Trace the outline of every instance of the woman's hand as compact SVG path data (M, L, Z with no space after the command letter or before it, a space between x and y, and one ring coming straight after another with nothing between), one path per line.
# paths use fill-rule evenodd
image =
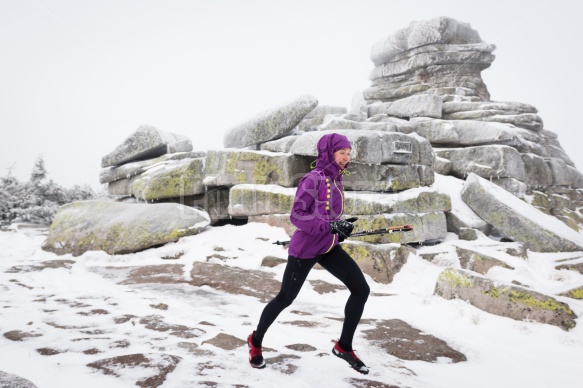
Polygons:
M345 239L343 238L348 238L352 232L354 228L354 224L352 222L341 220L337 220L339 221L334 221L330 222L330 232L333 234L338 234L340 238Z

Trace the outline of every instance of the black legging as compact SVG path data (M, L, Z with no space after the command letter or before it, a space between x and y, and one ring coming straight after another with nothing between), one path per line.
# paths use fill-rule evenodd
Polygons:
M255 334L255 339L260 343L268 329L282 311L293 303L299 292L308 274L314 265L318 263L346 285L351 293L345 306L345 317L341 335L339 341L342 348L347 351L352 350L353 337L363 312L370 290L361 270L355 262L338 244L334 249L327 253L311 259L300 259L289 255L286 268L284 272L281 289L277 296L267 304L262 313Z

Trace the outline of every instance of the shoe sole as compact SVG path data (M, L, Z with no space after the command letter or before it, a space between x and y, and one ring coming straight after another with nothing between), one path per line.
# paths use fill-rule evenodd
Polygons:
M254 364L250 361L252 360L250 358L249 361L250 366L256 369L262 369L266 367L265 359L262 364ZM248 341L248 349L252 349L251 348ZM249 339L248 340L249 342Z
M264 369L266 367L266 363L260 364L262 365L257 365L253 364L250 362L251 367L255 369Z
M369 373L368 367L364 366L360 368L359 368L351 363L351 362L345 359L335 348L332 349L332 353L339 358L348 363L350 367L359 373L363 374L365 375Z

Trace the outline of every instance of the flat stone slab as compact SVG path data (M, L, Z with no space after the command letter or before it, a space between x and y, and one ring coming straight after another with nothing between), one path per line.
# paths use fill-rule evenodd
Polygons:
M344 175L344 187L348 190L362 191L395 192L422 187L431 186L435 180L435 175L433 167L425 165L414 165L385 164L377 165L373 164L351 163L348 166L349 174Z
M557 326L564 330L569 330L575 327L577 317L567 304L559 301L552 297L525 288L497 282L468 271L449 268L447 268L439 276L434 293L447 299L461 299L482 310L493 314L517 320L528 320Z
M240 184L232 187L229 193L229 205L228 210L230 215L235 216L250 216L272 214L288 214L291 210L295 196L296 188L288 188L277 185L262 185Z
M286 187L294 187L301 177L311 170L310 163L315 159L295 155L276 152L228 149L224 150L209 151L207 157L203 184L207 186L232 186L245 183L252 184L275 184Z
M166 154L156 158L142 161L126 163L126 164L119 166L108 167L101 170L99 179L102 184L124 179L128 179L134 176L141 174L149 168L157 164L175 160L201 158L206 157L206 152L199 151L197 152L181 152L170 154Z
M151 167L138 176L132 179L130 185L130 192L134 197L145 200L150 200L189 196L205 193L205 187L202 182L203 182L205 171L205 158L198 158L196 159L185 159L156 165Z
M468 112L463 112L451 113L443 117L452 120L476 120L511 124L517 127L524 128L533 131L538 132L542 130L544 125L541 117L536 114L530 113L525 113L513 115L506 114L506 112L486 111L470 111Z
M209 225L210 217L206 212L179 204L163 203L155 204L133 203L123 203L111 201L95 200L73 202L60 207L50 227L48 236L42 245L42 249L61 255L70 253L74 256L78 256L89 250L102 250L110 254L120 254L140 251L150 247L176 241L181 237L197 234Z
M290 131L298 125L302 119L312 111L318 104L318 100L314 97L309 95L305 95L294 100L264 111L260 113L252 119L244 122L232 128L225 132L223 140L223 144L225 148L243 148L269 141L282 136Z
M193 149L192 144L189 138L183 135L175 134L162 131L152 126L144 125L141 126L127 138L113 151L102 158L101 167L118 166L126 163L135 161L155 158L168 153L183 152L189 152Z
M442 96L426 94L421 94L419 95L415 95L400 99L393 102L388 106L385 113L391 116L405 118L418 117L423 116L421 117L442 118L442 107L443 101Z
M260 144L260 150L275 152L290 153L291 148L294 142L297 140L298 136L287 136L282 138L264 143Z
M468 249L460 247L456 247L456 252L460 260L461 268L473 271L483 275L486 275L491 268L496 266L511 269L515 269L504 261L492 256L491 254L485 253L475 249Z
M451 210L451 201L449 195L442 193L431 187L424 187L404 191L400 193L355 192L345 191L345 213L355 215L376 215L384 213L419 213L442 212ZM289 214L293 204L296 188L287 188L277 185L263 185L241 184L232 187L229 193L229 214L233 216L251 216L275 214Z
M526 172L523 160L520 154L515 148L504 145L486 145L484 146L478 146L462 148L435 149L436 155L451 162L451 175L464 179L470 174L473 173L485 178L514 178L521 181L526 180Z
M106 375L111 375L134 381L136 386L156 388L163 385L167 375L173 372L182 359L181 357L162 353L139 353L119 356L100 360L89 363L87 366L95 369Z
M558 219L544 213L491 182L474 174L470 174L466 180L461 192L462 199L471 209L485 221L501 231L504 235L513 240L524 244L531 250L541 252L558 252L583 251L583 240L581 236Z
M258 298L263 302L267 302L277 295L281 287L281 282L275 279L273 274L258 270L249 270L232 266L219 264L199 262L194 262L190 273L192 278L191 285L196 286L208 286L221 291L237 295L245 295Z
M378 320L374 321L375 329L362 330L366 339L372 344L381 348L388 353L403 360L420 361L435 363L439 362L443 358L449 359L451 363L455 363L467 361L466 355L452 348L444 341L427 333L422 332L403 321L398 319L392 319L390 320Z

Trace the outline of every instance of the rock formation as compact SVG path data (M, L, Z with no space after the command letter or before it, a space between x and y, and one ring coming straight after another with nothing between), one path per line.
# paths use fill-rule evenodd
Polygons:
M445 17L415 22L373 44L371 55L375 67L371 74L371 87L355 95L350 112L344 107L320 105L314 96L305 95L264 111L225 132L224 145L228 149L194 152L188 137L167 133L149 126L140 127L112 152L103 157L100 181L108 184L110 193L121 198L133 198L150 202L174 202L201 208L210 213L212 224L237 217L281 224L281 215L247 213L248 203L239 203L238 190L230 189L244 185L269 185L264 188L254 186L255 192L272 191L270 184L292 189L308 170L316 155L315 144L322 135L332 130L346 135L353 145L350 175L345 178L345 188L353 195L367 195L371 192L387 195L433 185L437 172L464 180L470 173L485 178L577 230L583 222L579 208L583 202L579 188L583 188L583 176L561 148L556 135L545 129L535 107L523 103L490 101L490 93L481 78L481 72L492 64L495 45L482 42L478 33L467 24ZM413 234L418 242L443 239L447 231L457 233L464 228L476 228L488 235L494 229L486 216L468 218L468 214L446 206L439 209L431 225ZM387 213L357 213L362 218L379 217L388 220ZM497 226L494 231L509 239L517 239L516 235Z
M370 52L374 67L370 75L371 86L353 97L351 108L319 105L315 96L306 95L264 111L224 132L224 149L195 152L186 136L169 134L149 126L141 127L103 159L100 179L120 201L145 201L144 209L168 202L199 208L211 223L254 221L281 227L290 235L295 231L288 218L298 180L308 171L316 156L316 144L321 136L332 131L346 135L353 146L345 188L346 216L357 216L356 230L368 230L402 223L413 226L413 232L351 239L343 243L362 269L376 281L388 283L406 262L412 245L441 243L449 233L455 233L462 240L491 236L503 254L523 259L528 251L583 251L583 244L577 232L583 227L583 177L560 145L557 134L547 130L535 107L525 103L493 101L480 73L493 63L495 45L484 42L470 25L445 17L415 22L375 43ZM458 246L451 254L469 274L443 272L435 292L447 298L474 298L474 305L497 314L519 291L509 288L499 291L488 283L487 272L493 267L513 268L505 259ZM557 305L565 315L557 320L530 310L549 303L542 297L532 295L534 306L513 308L509 316L517 320L528 316L569 329L575 324L567 306ZM50 234L45 248L58 253L77 252L70 242L62 242ZM452 278L489 288L488 300L469 289L455 289ZM109 252L126 252L146 246L114 248L104 242L102 248ZM112 225L95 233L107 239L119 225ZM57 229L68 211L66 206L50 230ZM432 187L436 181L450 190L446 194ZM427 259L437 263L442 252L438 250ZM92 225L99 216L86 214ZM441 262L456 267L449 259ZM172 240L164 237L155 243Z

